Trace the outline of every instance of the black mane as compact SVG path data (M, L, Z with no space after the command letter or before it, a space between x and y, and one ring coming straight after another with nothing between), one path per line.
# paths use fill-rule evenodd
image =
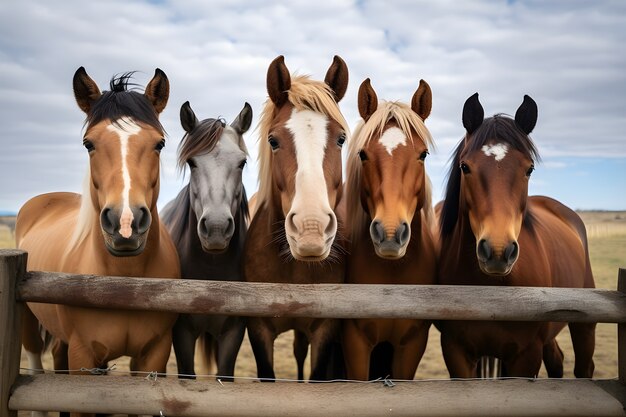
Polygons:
M108 119L114 122L123 117L131 117L134 121L143 123L148 125L163 133L165 132L158 118L158 115L153 106L144 94L128 89L138 85L130 82L135 72L128 72L112 78L110 82L110 91L104 91L101 96L94 102L87 115L86 124L90 126L97 124L104 120Z
M486 118L471 136L463 138L458 145L452 157L443 205L440 218L440 225L441 235L445 237L451 234L455 227L458 219L461 178L461 171L459 167L461 154L465 152L472 152L480 149L489 142L495 140L504 143L521 152L527 157L535 162L540 160L538 152L531 138L518 127L514 119L502 114L497 114L492 117ZM532 213L526 210L524 221L530 225L532 221Z

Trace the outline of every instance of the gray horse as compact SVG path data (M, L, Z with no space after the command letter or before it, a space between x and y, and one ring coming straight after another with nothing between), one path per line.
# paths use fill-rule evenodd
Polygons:
M191 279L242 281L241 257L247 229L248 213L248 204L242 180L242 170L246 162L247 150L242 135L249 129L252 119L252 110L247 102L237 117L229 126L222 119L207 119L198 121L188 101L182 105L180 113L181 123L186 132L178 148L178 165L182 170L187 165L190 170L190 182L180 192L176 198L168 203L163 211L162 218L174 241L180 257L182 278ZM181 314L173 329L173 342L179 374L194 376L194 356L196 340L203 337L205 359L209 362L216 358L218 375L232 381L236 358L245 333L245 318L220 315L201 315Z

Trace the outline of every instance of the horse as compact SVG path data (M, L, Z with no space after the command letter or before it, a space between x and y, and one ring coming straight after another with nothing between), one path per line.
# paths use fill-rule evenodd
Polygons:
M454 152L444 199L436 208L439 217L440 245L438 283L448 285L523 286L593 288L594 282L590 265L585 226L578 215L560 202L545 196L528 196L528 183L539 157L537 149L529 136L536 124L538 111L534 100L526 95L513 118L500 114L484 119L484 111L476 93L467 99L463 107L462 120L466 133ZM536 377L544 360L549 377L563 377L563 354L554 338L566 324L550 322L506 322L442 321L438 323L441 331L441 342L444 359L451 377L473 377L477 375L477 360L482 356L500 358L503 376ZM594 370L595 324L568 323L575 355L574 376L591 378Z
M412 98L410 106L400 102L379 101L368 77L361 85L358 94L358 109L363 120L355 130L348 148L346 194L350 246L346 282L358 284L436 284L435 244L431 233L431 224L434 218L431 202L430 182L425 171L425 160L433 143L431 136L423 122L431 113L432 93L428 84L422 79ZM430 322L422 320L398 319L352 319L343 321L342 340L348 378L362 380L388 376L398 379L412 379L426 347ZM390 369L385 369L389 361L372 352L382 343L388 343L392 347Z
M344 61L336 55L326 74L325 82L316 81L307 76L291 76L281 55L270 63L267 74L267 88L269 97L264 106L259 126L259 152L260 170L256 212L250 225L244 251L244 280L252 282L301 283L340 283L344 281L344 265L345 243L342 238L343 213L340 206L342 194L342 165L341 150L349 131L337 103L344 97L348 82L348 70ZM299 338L306 338L299 345L311 345L311 380L326 379L328 361L339 334L338 320L307 318L267 318L249 317L247 329L257 366L257 376L263 380L275 380L273 365L273 346L276 336L293 328Z
M241 265L248 220L248 208L246 195L242 180L242 171L246 163L248 152L242 135L249 129L252 119L252 110L248 102L229 126L223 120L210 118L199 122L188 101L182 105L180 112L181 123L186 133L178 148L178 167L183 170L186 165L190 170L190 181L162 211L162 219L169 231L179 254L182 278L191 279L242 281L243 273ZM173 343L179 374L189 377L194 375L194 356L196 340L202 335L207 363L217 362L218 375L224 380L232 380L236 360L245 332L245 321L244 317L218 315L180 314L173 329Z
M164 132L158 117L165 107L169 96L169 82L164 72L158 68L143 93L127 90L132 73L112 78L109 91L102 92L81 66L73 76L73 90L78 107L87 114L83 144L89 156L89 167L83 186L83 194L60 192L39 195L26 202L18 213L15 232L18 247L28 251L28 269L109 276L179 278L180 268L176 249L167 231L160 223L156 204L159 193L160 153L165 145ZM23 328L23 343L31 368L41 369L41 354L44 347L38 328L40 323L46 331L65 346L68 354L63 358L55 358L56 365L66 364L72 374L89 374L84 369L105 367L108 361L124 355L131 356L131 371L165 371L171 348L171 330L177 314L151 311L112 310L37 303L28 303L28 312Z

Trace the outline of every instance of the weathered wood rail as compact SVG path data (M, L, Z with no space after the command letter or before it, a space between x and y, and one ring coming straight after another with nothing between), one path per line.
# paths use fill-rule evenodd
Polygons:
M25 271L26 255L19 251L0 251L0 416L16 417L16 410L93 412L188 416L231 415L383 415L626 415L626 293L626 270L620 270L618 291L586 289L510 287L355 285L295 285L255 283L210 282L97 276ZM129 377L94 377L59 375L18 375L20 351L20 315L23 303L31 301L68 304L87 307L171 311L186 313L216 313L247 316L420 318L438 320L567 321L618 323L619 381L552 380L456 381L428 381L399 383L392 388L377 384L338 383L326 384L281 384L237 383L224 385L211 381L183 381L160 378L156 381Z

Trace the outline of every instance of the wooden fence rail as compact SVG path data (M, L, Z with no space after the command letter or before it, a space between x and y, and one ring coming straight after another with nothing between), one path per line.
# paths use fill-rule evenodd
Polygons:
M61 410L66 411L190 416L215 415L383 415L625 415L626 395L626 301L626 270L620 270L618 290L512 287L359 285L293 285L262 283L209 282L144 278L109 277L25 271L26 253L0 250L0 416L16 417L16 410ZM20 313L25 301L59 303L90 307L170 311L185 313L215 313L251 316L318 317L354 318L362 317L479 320L610 322L618 323L619 381L523 380L489 381L436 381L399 383L392 388L379 384L334 383L330 384L282 384L237 383L223 385L213 381L192 381L160 378L156 381L129 377L94 377L59 375L18 376L20 344Z

